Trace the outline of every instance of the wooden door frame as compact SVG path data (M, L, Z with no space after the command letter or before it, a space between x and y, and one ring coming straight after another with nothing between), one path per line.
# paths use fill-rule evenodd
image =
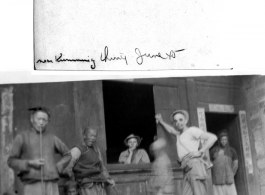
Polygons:
M242 156L244 160L244 168L243 166L244 179L246 184L247 194L251 194L250 191L247 170L249 174L254 174L254 169L252 160L252 156L250 146L250 142L249 138L247 122L246 111L244 110L236 109L232 109L235 110L230 112L226 111L212 111L209 109L207 109L207 113L229 114L237 115L236 116L237 130L240 137L240 149L242 153ZM199 128L207 132L207 129L205 111L206 109L202 106L197 108L198 124ZM208 183L212 183L212 176L210 172L209 176L211 181ZM249 148L247 151L250 153L246 154L246 147L250 147ZM244 139L246 140L243 140L243 133L244 132L245 137ZM235 106L233 105L228 105L233 107ZM246 156L248 156L248 158L246 161ZM207 190L212 190L212 188L211 188ZM209 151L207 155L209 156Z

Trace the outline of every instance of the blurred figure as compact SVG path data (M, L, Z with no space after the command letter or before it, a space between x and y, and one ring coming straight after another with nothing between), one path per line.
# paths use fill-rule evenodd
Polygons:
M165 194L169 195L174 194L174 190L173 177L171 162L166 152L165 151L166 143L165 139L161 138L159 138L151 145L150 149L155 158L155 160L152 166L153 177L152 178L150 182L150 186L151 190L156 194L154 195L165 195Z
M76 182L71 180L67 181L64 185L64 189L65 195L78 195L78 187Z
M237 195L237 193L234 182L234 177L237 171L238 167L238 158L237 153L234 148L230 147L229 144L228 140L228 136L226 132L223 132L219 134L218 139L218 146L214 147L211 151L211 160L213 161L212 176L214 195Z
M4 191L3 195L16 195L18 194L13 191L14 190L9 190L5 192Z
M130 164L146 163L150 163L150 160L148 155L144 149L138 149L139 144L140 146L141 139L140 137L133 134L131 134L124 140L124 144L129 148L127 150L122 152L120 155L119 159L119 163Z

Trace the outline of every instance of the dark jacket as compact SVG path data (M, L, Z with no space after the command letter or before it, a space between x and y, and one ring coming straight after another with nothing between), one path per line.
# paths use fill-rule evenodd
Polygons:
M218 146L212 149L210 155L213 162L212 175L213 184L217 185L221 185L230 184L234 183L234 176L236 172L237 168L235 164L234 163L235 160L238 160L237 154L234 148L230 147L229 144L224 148L219 147L221 146ZM223 155L219 155L220 150L221 150L223 149L224 152Z
M40 134L33 129L27 131L23 131L17 135L13 143L13 146L8 159L8 165L13 169L18 171L22 181L27 182L37 181L41 180L41 169L33 168L34 167L29 167L28 162L30 160L41 158ZM45 161L45 165L43 167L43 180L54 180L59 179L59 177L54 156L55 153L58 153L62 155L68 151L68 149L66 146L59 138L45 130L42 134L42 157Z
M81 154L79 158L80 159L75 160L71 155L71 152L68 152L57 164L58 170L59 170L61 174L65 174L69 176L70 177L75 176L76 180L78 181L79 185L82 185L86 183L101 182L106 182L110 177L104 164L101 154L99 150L96 146L93 147L88 149L85 145L78 145L74 147L76 147L80 150Z

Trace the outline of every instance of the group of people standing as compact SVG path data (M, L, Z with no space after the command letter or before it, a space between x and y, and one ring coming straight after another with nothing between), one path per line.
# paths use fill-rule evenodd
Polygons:
M227 132L224 131L218 135L218 142L217 146L211 149L210 156L212 163L205 159L205 152L211 148L217 140L217 136L211 133L202 130L196 127L188 127L187 125L189 118L188 112L184 110L177 110L171 114L172 126L164 122L161 113L155 116L157 123L161 125L167 132L175 136L177 141L176 143L178 158L184 171L184 177L182 193L184 195L207 195L207 170L212 168L214 195L237 195L237 194L234 182L234 177L238 168L238 159L236 151L231 147L229 145ZM201 144L203 140L204 144Z
M115 185L115 183L110 177L104 165L100 151L95 144L97 137L97 130L93 128L88 128L83 131L83 143L79 143L70 150L67 147L59 138L46 129L51 117L49 110L43 106L29 109L31 113L30 118L31 128L25 131L23 131L15 137L11 151L7 162L9 166L15 170L15 172L20 178L24 185L24 195L59 195L58 184L59 176L63 174L73 178L74 177L76 181L67 183L67 194L75 195L77 194L77 190L73 188L78 186L78 191L79 195L102 195L106 194L105 189L105 185ZM55 153L59 153L63 158L57 163L55 162Z
M29 109L31 113L30 118L31 128L18 134L15 139L8 160L8 165L16 171L24 185L24 195L59 195L58 184L57 184L60 174L68 175L71 179L66 185L66 195L106 195L105 189L106 185L115 186L115 182L110 176L104 164L100 150L95 143L97 139L98 131L94 128L85 128L83 131L83 143L79 143L69 150L61 140L46 129L51 117L49 110L43 106ZM218 145L211 150L210 157L213 164L213 168L203 157L206 151L210 149L217 140L215 135L204 131L196 127L188 127L189 113L184 110L177 110L171 114L172 125L167 124L163 119L161 114L157 114L155 117L157 124L162 126L165 131L176 137L176 143L178 158L184 171L184 179L182 193L184 195L207 195L207 189L206 179L208 175L206 170L212 168L214 189L214 195L236 195L236 191L234 183L234 175L236 174L238 166L238 158L235 150L229 146L228 135L224 132L220 134ZM150 148L156 159L152 165L154 177L150 180L151 188L157 195L169 194L174 194L174 187L171 163L165 151L166 142L163 138L159 138L154 141ZM128 149L121 153L119 159L120 163L128 164L149 163L150 160L146 151L138 148L141 142L141 138L133 134L127 137L124 142ZM54 153L59 153L63 158L56 164L54 157ZM204 141L203 145L200 144Z

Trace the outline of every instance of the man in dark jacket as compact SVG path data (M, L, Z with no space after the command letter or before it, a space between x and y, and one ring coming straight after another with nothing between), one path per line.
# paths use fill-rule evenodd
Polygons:
M115 184L114 180L110 176L104 164L101 153L98 148L95 144L98 134L96 129L92 128L85 128L83 134L84 138L84 142L80 144L80 143L73 147L68 154L64 156L64 157L57 165L60 172L64 173L71 177L75 176L74 177L78 184L79 188L79 195L106 195L105 185L109 185L114 186Z
M24 185L24 195L59 195L58 187L57 182L59 178L59 175L56 167L56 163L54 158L54 154L58 153L62 155L68 151L68 149L64 143L57 137L49 132L46 128L49 122L50 118L50 114L48 109L44 107L39 107L28 109L32 112L30 118L31 124L31 128L25 131L23 131L15 137L14 143L8 159L8 165L16 171L18 171L20 178Z

